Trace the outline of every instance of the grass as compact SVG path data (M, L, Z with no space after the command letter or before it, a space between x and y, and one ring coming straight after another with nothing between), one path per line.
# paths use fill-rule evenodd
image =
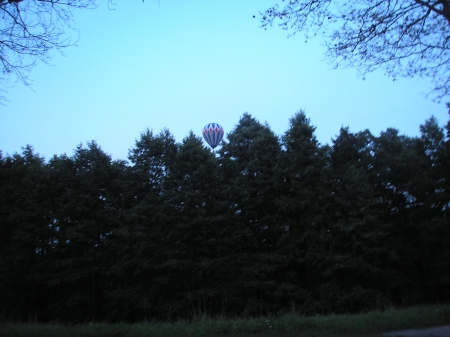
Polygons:
M260 318L225 320L203 318L195 322L159 323L119 324L94 323L78 325L44 324L0 323L0 337L142 337L146 336L157 337L190 337L213 336L242 337L322 337L377 336L384 332L414 328L422 328L450 324L450 306L440 306L416 307L404 309L393 309L382 312L378 311L363 314L349 315L334 315L309 317L294 315L287 315L275 318Z

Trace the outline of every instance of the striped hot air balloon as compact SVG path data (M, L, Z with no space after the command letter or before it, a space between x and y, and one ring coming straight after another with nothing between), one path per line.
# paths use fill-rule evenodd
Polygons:
M205 140L212 148L213 149L219 144L223 137L224 133L223 127L216 123L209 123L203 128L203 132L202 133Z

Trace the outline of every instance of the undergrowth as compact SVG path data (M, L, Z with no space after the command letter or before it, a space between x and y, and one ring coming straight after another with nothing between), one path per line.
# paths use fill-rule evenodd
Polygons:
M132 324L118 323L114 324L102 323L92 323L79 325L15 323L0 323L0 337L142 337L146 336L159 337L190 337L213 336L246 337L250 336L267 337L299 337L370 336L376 336L388 331L435 326L450 324L450 306L440 306L416 307L402 309L394 309L351 315L303 316L292 314L279 317L240 319L229 320L213 319L202 317L193 322L159 323L146 323Z

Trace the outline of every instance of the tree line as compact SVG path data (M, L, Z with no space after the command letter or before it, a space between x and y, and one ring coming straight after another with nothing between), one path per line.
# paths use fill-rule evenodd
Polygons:
M329 145L319 144L309 119L301 110L291 118L286 132L280 136L246 112L216 153L209 150L198 136L191 132L178 144L168 129L156 134L146 129L129 151L128 161L111 159L95 141L76 147L72 156L56 155L47 160L36 154L31 146L26 146L21 154L0 157L0 319L73 322L100 321L168 321L201 317L252 317L297 312L305 315L380 310L393 306L449 302L450 293L450 121L442 128L433 116L420 126L420 137L407 137L391 127L376 137L368 130L355 133L343 127Z

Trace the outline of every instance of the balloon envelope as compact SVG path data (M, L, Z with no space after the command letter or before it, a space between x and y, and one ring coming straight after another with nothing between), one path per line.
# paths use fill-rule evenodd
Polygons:
M209 123L203 128L203 132L202 133L205 140L213 149L219 144L223 137L224 133L223 127L216 123Z

